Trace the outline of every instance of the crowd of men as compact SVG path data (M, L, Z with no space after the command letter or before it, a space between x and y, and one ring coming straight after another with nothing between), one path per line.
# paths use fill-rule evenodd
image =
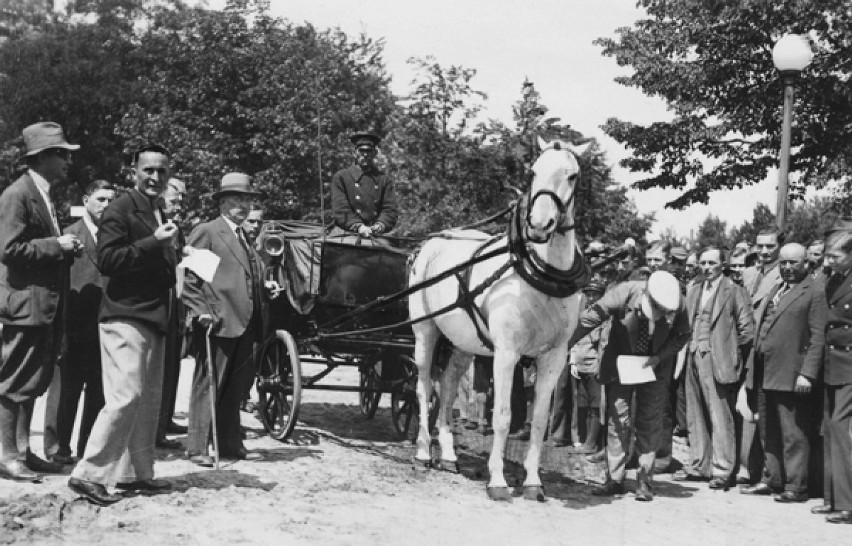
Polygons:
M154 447L181 448L194 464L212 467L211 440L217 457L258 460L264 455L245 449L239 411L251 389L258 349L268 329L268 302L279 295L282 287L268 276L255 240L263 218L248 174L226 173L212 196L221 214L184 234L180 226L186 185L171 176L171 153L161 145L147 143L132 154L133 188L126 191L98 179L85 189L82 217L61 231L50 189L66 182L76 145L68 143L59 124L42 121L24 129L26 172L0 195L0 478L38 482L42 473L58 473L73 463L69 488L95 504L109 505L123 498L107 489L157 491L170 488L169 481L154 479ZM784 233L768 228L730 253L712 245L692 253L663 241L652 242L638 259L631 256L603 268L586 289L587 303L571 341L572 357L557 391L551 440L556 446L571 443L566 390L576 391L585 434L575 451L606 462L608 478L593 495L623 494L627 467L638 467L636 500L653 500L653 474L674 471L675 480L706 481L711 489L726 490L739 483L741 494L770 496L782 503L803 503L819 487L813 468L822 470L824 503L811 510L833 523L852 523L852 223L841 223L820 242L784 244ZM367 240L391 230L398 219L392 183L374 164L379 137L368 133L353 134L357 164L336 174L332 182L333 210L338 227ZM180 360L188 352L183 331L189 327L196 364L192 380L188 431L173 421ZM29 437L35 399L47 393L43 460L30 449ZM176 266L182 255L201 250L215 254L220 261L212 278ZM487 366L477 361L475 381L476 425L483 431ZM677 435L688 437L690 459L678 470L672 458L672 438ZM637 360L648 377L628 380L624 366ZM75 450L70 445L82 392L85 396ZM166 437L166 433L189 432L185 445ZM823 452L824 465L811 464Z

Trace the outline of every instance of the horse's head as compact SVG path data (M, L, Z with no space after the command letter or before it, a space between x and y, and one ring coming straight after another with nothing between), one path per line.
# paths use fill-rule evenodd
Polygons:
M580 171L577 159L590 145L577 146L556 140L547 142L539 137L539 146L543 151L533 166L534 178L531 188L526 221L527 236L532 242L541 243L548 241L555 232L564 233L573 229L574 223L573 201Z

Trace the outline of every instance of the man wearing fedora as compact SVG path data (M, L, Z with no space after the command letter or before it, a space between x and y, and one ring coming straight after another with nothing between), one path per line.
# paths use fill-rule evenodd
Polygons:
M186 306L188 319L193 320L196 336L203 336L212 325L210 340L211 360L215 376L217 429L220 457L260 461L262 454L248 451L243 445L240 426L240 405L255 375L253 344L262 339L264 322L262 300L267 297L262 275L263 263L241 226L248 216L252 198L259 194L252 189L249 176L242 173L228 173L222 178L220 188L212 197L218 202L221 215L214 220L198 225L186 241L189 247L208 250L221 258L212 281L207 283L189 270L186 275L182 298ZM212 466L213 462L208 453L211 425L210 377L204 364L207 354L196 357L196 365L191 392L187 457L198 466ZM198 342L195 347L204 348L205 342Z
M0 477L16 480L37 481L41 478L33 472L58 472L61 466L41 460L28 449L28 438L35 399L46 391L51 382L59 346L68 279L68 266L81 245L77 237L60 231L50 190L54 186L66 182L71 164L70 152L80 148L66 141L61 127L57 123L41 122L26 127L23 132L28 170L0 195L0 323L3 327L0 342Z
M654 498L651 487L657 450L662 432L663 406L668 396L668 382L673 372L675 358L690 336L688 318L683 306L679 282L670 272L659 270L652 273L647 280L632 280L617 285L611 289L596 303L581 313L578 325L569 342L569 347L611 318L611 327L600 359L599 381L606 387L607 439L606 453L608 474L607 482L591 490L593 495L604 496L623 494L631 431L635 429L635 446L639 462L635 499L641 501L650 501ZM619 361L622 356L647 357L640 366L653 369L652 380L636 384L621 376ZM635 426L630 425L635 415Z
M175 284L176 255L174 243L178 228L165 215L157 201L166 185L170 172L170 152L159 144L146 144L134 152L132 169L135 187L115 199L104 212L98 232L98 268L106 281L99 317L99 332L105 405L97 416L83 455L74 470L68 484L71 489L94 504L109 505L123 498L107 491L106 486L116 483L119 490L154 491L170 488L168 481L154 479L154 448L161 400L166 339L169 323L169 292Z
M396 224L398 216L398 208L391 178L380 170L375 163L380 137L366 132L354 133L350 139L355 146L356 164L335 173L332 179L331 193L333 213L336 224L345 231L358 233L362 237L368 238L391 231Z

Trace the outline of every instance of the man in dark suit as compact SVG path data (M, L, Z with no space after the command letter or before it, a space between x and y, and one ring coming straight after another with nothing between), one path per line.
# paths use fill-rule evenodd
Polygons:
M261 258L247 239L241 225L247 216L251 200L258 193L251 188L249 175L229 172L222 179L220 189L212 195L218 202L221 214L217 219L198 225L186 240L189 247L209 250L221 259L211 282L207 283L188 270L182 297L187 309L188 318L194 321L195 334L203 336L212 324L213 328L210 339L212 366L215 374L217 430L220 457L253 460L263 459L260 453L248 451L243 444L240 427L240 405L255 374L253 347L263 333L262 300L265 296L262 276L263 266ZM210 377L205 364L206 354L200 354L196 360L190 404L190 417L187 453L189 460L200 466L212 466L213 462L208 453L211 425ZM195 344L203 347L205 342Z
M375 159L380 138L370 133L356 133L350 139L356 147L356 165L339 171L333 175L331 189L332 207L336 224L345 231L358 233L362 237L369 238L376 234L387 233L397 224L398 208L392 182L389 176L379 170L375 163Z
M687 306L692 328L692 338L687 356L686 377L687 412L691 462L684 471L676 475L676 479L708 479L710 489L727 489L735 476L737 453L734 406L745 361L754 338L754 318L748 295L744 289L723 275L724 253L719 247L708 247L699 254L699 263L705 281L692 286L687 294Z
M791 242L780 249L779 262L782 281L760 307L757 319L755 348L749 360L747 379L743 387L757 391L759 426L764 455L765 472L762 481L755 485L741 488L742 494L763 495L779 493L774 499L779 502L803 502L807 500L809 446L807 432L811 419L808 396L821 370L827 309L823 283L810 278L806 262L806 248Z
M581 314L577 328L569 341L569 348L612 316L608 338L602 354L599 374L600 382L606 386L606 406L608 425L606 450L608 473L607 482L591 491L596 496L607 496L623 493L630 433L635 429L635 444L639 462L638 485L635 499L642 501L652 501L651 481L654 473L655 455L662 432L662 414L676 355L689 338L689 324L682 302L679 283L671 273L656 270L646 281L629 281L613 287L594 305ZM623 354L648 357L643 366L654 370L654 380L638 384L623 383L616 363ZM635 427L629 426L635 413Z
M91 429L98 414L104 405L100 345L98 330L98 318L103 292L104 280L97 268L97 240L98 228L106 208L114 199L116 194L114 186L105 180L97 180L88 186L82 199L84 210L82 218L65 229L65 233L76 236L82 243L83 250L75 259L70 270L70 289L68 303L68 318L65 328L65 352L60 362L60 387L57 422L58 451L53 457L53 461L64 464L74 464L70 444L75 423L80 396L85 386L85 399L76 449L77 456L82 457Z
M83 456L72 473L68 487L94 504L109 505L122 498L107 492L106 485L116 481L119 489L152 491L170 488L169 482L153 479L154 448L161 398L170 291L175 284L176 253L173 245L178 227L166 220L157 200L169 178L170 153L163 147L153 143L140 148L134 153L132 171L136 186L117 198L105 211L98 234L98 268L107 279L99 320L105 405L97 417ZM130 464L121 464L124 456Z
M71 163L70 152L80 147L66 143L62 128L55 123L44 122L31 125L23 130L28 170L0 195L0 322L3 326L0 348L0 477L16 480L37 481L41 478L33 472L58 472L61 466L41 460L29 450L29 431L35 399L46 391L51 381L59 348L65 300L67 296L67 266L81 245L76 236L60 232L50 192L51 187L66 181Z
M824 504L813 508L812 513L827 514L826 518L829 523L852 524L852 465L849 460L852 449L852 222L845 220L840 227L827 235L825 258L833 273L826 285L826 295L829 307L825 339L824 381L825 385L824 402L824 451L825 471Z

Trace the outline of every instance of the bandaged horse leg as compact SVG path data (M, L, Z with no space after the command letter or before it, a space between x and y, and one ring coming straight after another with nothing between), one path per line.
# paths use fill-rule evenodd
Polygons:
M417 438L417 448L414 462L422 464L431 462L431 431L429 425L429 402L432 392L432 382L431 375L432 361L439 336L439 332L434 325L420 324L414 327L416 339L414 356L418 371L417 392L420 416Z

